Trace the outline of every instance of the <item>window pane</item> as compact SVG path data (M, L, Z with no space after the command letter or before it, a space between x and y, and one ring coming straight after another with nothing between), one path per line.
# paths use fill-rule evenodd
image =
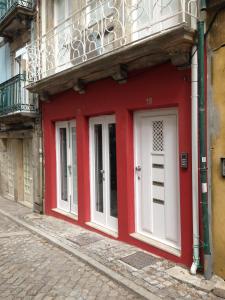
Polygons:
M100 1L86 0L87 8L87 23L88 27L93 25L102 20L109 17L115 10L115 8L114 10L115 5L113 2L113 0L106 0L99 2Z
M65 0L55 0L55 14L56 12L55 19L55 25L56 25L63 21L64 20L66 16L65 15Z
M101 212L103 212L103 180L104 176L103 172L103 162L102 143L102 126L103 125L99 124L94 126L94 130L95 148L95 178L96 182L95 184L96 190L95 194L96 200L96 211Z
M69 200L67 198L67 143L66 128L60 128L60 165L61 183L61 199L65 201Z
M108 125L109 137L109 158L110 178L110 215L113 217L117 217L117 177L116 158L116 129L115 124L110 124Z

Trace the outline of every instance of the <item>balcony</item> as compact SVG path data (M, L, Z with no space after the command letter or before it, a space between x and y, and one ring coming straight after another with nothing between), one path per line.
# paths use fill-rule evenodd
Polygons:
M110 76L119 81L125 78L127 72L137 69L151 66L171 60L176 65L185 65L188 61L196 29L196 24L198 16L198 0L170 0L166 1L156 0L153 7L152 1L140 0L133 1L129 0L90 0L87 5L60 24L32 43L27 47L28 55L28 78L30 83L27 88L31 91L44 95L50 95L73 87L79 91L79 82L83 84Z
M20 74L0 84L0 122L16 122L21 120L33 118L37 116L38 110L37 103L37 99L36 95L30 93L24 88L26 84L25 76L24 74Z
M19 32L22 32L27 30L30 26L30 21L34 14L34 0L0 0L0 36L4 37L11 38Z

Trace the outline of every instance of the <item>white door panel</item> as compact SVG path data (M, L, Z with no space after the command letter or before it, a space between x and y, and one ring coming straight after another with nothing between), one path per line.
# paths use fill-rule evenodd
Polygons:
M178 144L177 121L177 111L165 110L160 111L153 111L137 112L134 119L135 125L134 137L135 159L135 200L136 222L136 231L141 234L176 248L180 248L180 224L179 199L178 160Z
M178 161L177 152L177 133L176 129L177 125L177 119L173 116L168 116L166 120L165 137L165 150L167 154L166 156L166 160L165 177L167 181L165 185L165 194L168 195L167 200L165 203L165 226L166 230L165 235L166 239L171 240L172 242L179 243L179 228L177 218L179 214L178 195L177 196L178 190L178 172L175 161L176 162ZM172 144L171 141L175 141Z

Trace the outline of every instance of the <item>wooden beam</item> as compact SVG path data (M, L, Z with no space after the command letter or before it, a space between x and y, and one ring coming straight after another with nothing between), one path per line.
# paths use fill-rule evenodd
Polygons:
M78 79L74 85L73 88L73 90L79 93L80 94L84 94L85 92L85 85L83 80L82 79Z
M44 102L46 102L50 101L49 98L49 93L46 91L44 91L40 93L40 100Z
M121 65L118 65L116 72L112 74L112 78L119 83L122 84L127 82L128 74L128 69L127 65L123 64L119 64Z

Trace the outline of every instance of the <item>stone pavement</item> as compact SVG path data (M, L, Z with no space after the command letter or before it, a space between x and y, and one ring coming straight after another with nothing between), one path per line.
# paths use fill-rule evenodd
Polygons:
M121 286L83 262L78 259L73 257L49 243L44 239L39 237L28 231L24 231L23 227L17 226L9 219L1 215L0 228L0 298L5 300L12 299L20 300L37 299L37 300L44 299L48 300L53 299L107 299L141 299L136 294ZM2 232L6 235L1 237Z
M149 299L220 299L211 292L212 288L207 289L204 284L198 288L174 278L168 271L176 265L166 260L159 258L137 248L92 232L78 226L47 216L35 214L29 209L17 203L0 198L0 239L3 255L0 250L0 268L2 268L2 256L9 264L6 272L5 283L10 272L17 274L13 261L17 262L21 269L25 268L24 276L28 276L30 280L36 278L37 270L37 285L36 292L40 293L40 287L43 282L49 286L49 299L58 299L54 294L57 290L62 299L72 296L67 299L108 299L109 295L113 299L142 299L142 296ZM16 221L18 225L9 221L6 227L3 215L7 216L12 220ZM7 233L12 236L1 240L1 233ZM4 286L0 276L0 296ZM25 290L32 290L32 283L28 283ZM198 281L204 282L203 276L197 275ZM27 229L39 236L29 235ZM97 297L90 294L95 292L95 286L97 290ZM64 295L60 294L66 291L65 285L70 287ZM53 243L52 245L44 241L42 237ZM19 231L23 231L22 235L14 234ZM68 253L54 247L56 245ZM25 299L33 299L32 295L26 294L31 297ZM78 290L78 295L72 294L74 293ZM4 295L7 296L7 287ZM74 263L70 263L73 258ZM8 288L10 289L10 280Z

